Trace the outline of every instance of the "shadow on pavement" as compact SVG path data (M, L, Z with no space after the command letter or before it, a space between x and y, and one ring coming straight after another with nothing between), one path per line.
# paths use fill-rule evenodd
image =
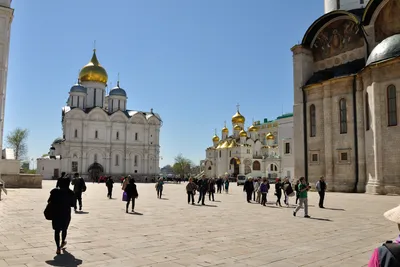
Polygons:
M63 248L63 253L59 255L56 255L53 260L44 261L49 265L54 266L64 266L75 267L80 265L84 262L82 260L78 259L77 260L74 256L64 249Z
M141 215L139 216L143 215L143 213L135 212L131 213L128 214L135 215Z
M89 214L89 212L81 211L76 211L75 214Z
M321 218L311 217L306 219L316 220L323 221L327 221L332 222L332 220L331 219Z
M207 204L203 205L198 204L193 206L202 207L219 207L216 205L211 205Z
M328 208L324 207L326 208L321 208L326 210L341 211L345 211L345 209L337 208Z
M160 200L170 200L167 198L160 198Z

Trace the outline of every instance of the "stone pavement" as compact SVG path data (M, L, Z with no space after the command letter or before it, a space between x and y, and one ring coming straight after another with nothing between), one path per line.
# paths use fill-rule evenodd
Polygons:
M271 204L267 207L246 203L242 188L231 183L231 194L216 194L216 202L207 202L208 206L189 206L186 201L185 185L165 184L165 199L157 200L154 184L138 184L139 197L136 210L140 215L126 214L119 184L115 184L113 201L106 198L106 188L104 184L88 184L87 192L83 195L84 213L73 214L67 240L67 250L61 256L56 256L51 222L45 220L43 213L50 189L55 185L55 181L43 181L43 189L28 189L10 190L0 203L0 266L147 266L271 266L277 267L298 266L366 266L373 248L387 240L395 238L398 231L396 225L385 220L382 215L386 210L399 205L399 196L377 196L358 194L327 193L325 210L317 208L317 193L311 193L309 198L311 219L302 218L304 211L300 210L297 217L292 216L292 208L277 208ZM268 200L272 201L275 197L271 193Z

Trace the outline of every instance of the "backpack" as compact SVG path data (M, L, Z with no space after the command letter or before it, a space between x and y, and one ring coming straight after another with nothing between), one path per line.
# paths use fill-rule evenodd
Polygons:
M82 188L81 186L82 192L85 192L87 188L85 183L82 177L81 179L80 177L81 181L80 181L82 184Z
M391 242L387 242L384 244L383 245L389 252L397 262L400 262L400 244L396 243L394 243L390 241Z

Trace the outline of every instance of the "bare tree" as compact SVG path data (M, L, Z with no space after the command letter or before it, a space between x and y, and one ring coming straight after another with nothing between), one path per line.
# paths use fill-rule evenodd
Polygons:
M179 154L179 155L175 157L175 162L173 166L173 169L175 174L179 174L181 178L184 178L186 173L187 174L190 173L191 167L193 164L191 160L186 158L181 155L183 154Z
M27 129L16 128L16 129L9 133L6 138L6 142L8 146L14 150L15 157L18 161L19 160L26 155L27 151L27 143L28 133L29 133Z

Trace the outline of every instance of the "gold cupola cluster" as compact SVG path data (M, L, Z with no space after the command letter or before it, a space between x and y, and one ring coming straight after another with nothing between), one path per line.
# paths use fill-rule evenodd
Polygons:
M234 127L235 132L236 131L238 131L242 130L242 127L240 125L236 124Z
M270 132L266 135L266 139L269 140L274 140L275 139L274 135Z
M97 58L96 54L96 50L94 48L92 57L89 63L84 66L81 70L79 74L79 80L82 82L88 81L95 82L99 82L105 84L107 83L108 79L108 75L106 71L100 64Z

